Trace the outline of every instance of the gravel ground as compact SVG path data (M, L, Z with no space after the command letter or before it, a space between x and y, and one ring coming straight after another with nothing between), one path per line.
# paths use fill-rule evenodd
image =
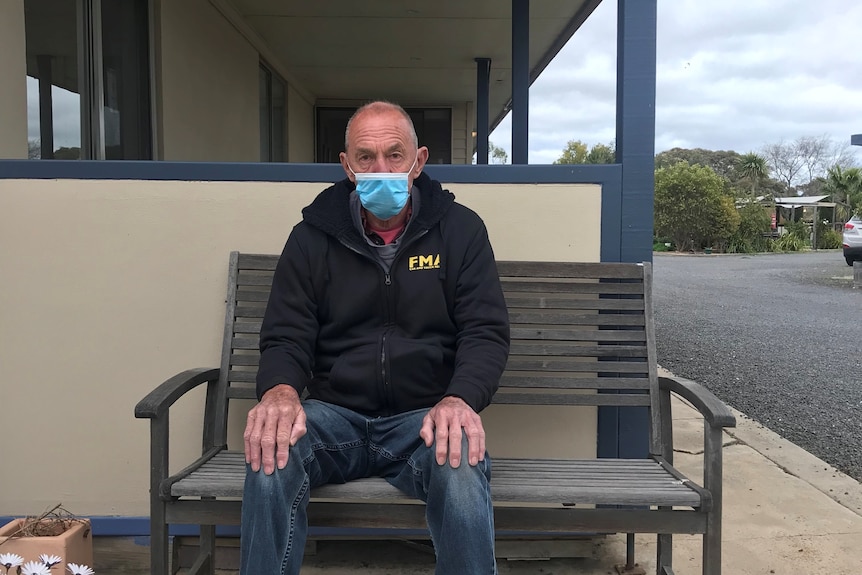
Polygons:
M746 256L654 255L654 305L659 363L673 373L701 382L725 402L856 479L862 481L862 290L852 290L852 268L847 267L840 251Z

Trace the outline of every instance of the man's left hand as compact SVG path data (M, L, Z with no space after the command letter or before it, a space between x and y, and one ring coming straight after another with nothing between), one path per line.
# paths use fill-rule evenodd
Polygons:
M436 441L436 460L439 465L446 463L447 451L450 467L457 468L460 464L462 455L461 450L463 433L466 433L468 442L468 460L470 465L474 466L484 459L485 451L485 433L480 416L462 399L454 396L449 396L444 398L433 407L424 417L420 435L428 448Z

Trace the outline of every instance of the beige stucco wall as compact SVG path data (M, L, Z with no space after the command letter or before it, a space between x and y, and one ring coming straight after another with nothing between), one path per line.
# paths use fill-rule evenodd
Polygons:
M467 164L471 163L472 157L472 153L468 153L468 142L471 140L471 128L469 128L467 103L460 103L452 107L452 164ZM469 150L472 151L471 146Z
M292 85L288 85L287 98L287 111L288 161L295 163L314 163L314 108L313 103L307 101Z
M57 502L82 515L147 516L149 437L148 422L132 417L135 403L161 381L186 368L218 365L222 325L228 251L277 253L304 206L325 184L0 180L0 317L0 433L5 470L0 491L0 514L36 513ZM485 219L498 259L599 260L600 187L596 186L451 185L460 201L477 210ZM512 437L511 415L493 406L486 413L490 448L500 455L518 452L535 455L595 452L595 411L551 409L545 418L557 422L559 432ZM173 467L187 461L200 449L201 393L182 400L172 417ZM236 439L243 414L237 412L232 436ZM516 200L529 196L527 205Z
M187 161L258 161L260 157L258 80L259 54L207 0L162 0L161 5L161 70L157 72L160 76L162 99L161 103L163 159Z
M23 0L3 0L0 4L0 80L0 135L0 159L27 158L27 106L26 83L26 55L24 5Z

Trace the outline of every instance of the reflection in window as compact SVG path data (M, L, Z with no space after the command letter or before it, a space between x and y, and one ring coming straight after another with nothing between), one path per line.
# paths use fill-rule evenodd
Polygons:
M28 121L28 156L32 158L55 159L79 159L81 147L81 114L79 90L77 16L76 3L63 0L25 0Z
M25 18L29 157L47 159L152 159L152 142L150 110L148 48L148 0L125 0L121 2L95 2L91 0L25 0ZM101 26L93 33L95 22L101 22ZM94 65L101 58L101 69Z

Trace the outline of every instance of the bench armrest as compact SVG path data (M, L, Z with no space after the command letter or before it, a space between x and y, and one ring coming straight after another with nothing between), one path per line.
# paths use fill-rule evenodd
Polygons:
M216 368L198 368L184 371L168 379L144 397L135 407L135 418L158 419L164 417L171 405L187 392L201 384L217 380L219 376L220 370Z
M724 428L736 426L736 419L732 411L719 399L711 392L700 384L684 378L659 376L659 389L670 391L694 405L703 416L707 423L712 427Z

